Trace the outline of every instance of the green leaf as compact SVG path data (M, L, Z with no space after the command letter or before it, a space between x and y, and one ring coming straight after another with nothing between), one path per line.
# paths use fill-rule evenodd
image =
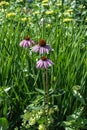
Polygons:
M3 90L6 92L8 92L11 88L12 87L8 87Z
M78 100L84 105L85 105L85 101L81 94L77 91L75 90L73 90L73 94L77 99Z
M45 93L43 90L36 88L35 89L36 91L44 95Z
M67 127L66 126L65 130L73 130L73 128Z
M5 117L1 117L3 118L0 118L0 130L7 130L8 128L8 122L6 118Z

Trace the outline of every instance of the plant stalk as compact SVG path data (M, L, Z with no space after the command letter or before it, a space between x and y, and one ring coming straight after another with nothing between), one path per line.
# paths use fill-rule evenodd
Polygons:
M49 106L49 92L48 79L48 70L46 68L46 80L45 93L45 101L46 113L45 111L46 117L46 130L49 130L48 123L48 118Z

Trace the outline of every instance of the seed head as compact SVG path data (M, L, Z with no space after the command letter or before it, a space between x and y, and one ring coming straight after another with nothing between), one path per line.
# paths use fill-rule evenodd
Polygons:
M43 47L46 46L46 40L42 39L39 41L39 45Z
M42 56L41 58L44 62L47 58L45 56Z
M25 40L30 40L30 37L29 36L25 36Z

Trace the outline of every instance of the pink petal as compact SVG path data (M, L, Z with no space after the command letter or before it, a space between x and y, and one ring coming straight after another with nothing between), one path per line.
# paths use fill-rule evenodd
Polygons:
M35 43L31 38L30 41L32 44L36 44Z
M32 43L29 41L27 41L27 45L28 43L29 47Z
M24 40L20 42L20 46L23 46L25 40Z
M38 60L40 61L37 61L37 64L42 63L42 60Z
M44 67L47 68L48 68L48 65L46 61L44 61Z
M44 52L44 48L42 47L40 47L39 52L41 54L45 53Z
M47 62L49 66L52 66L54 64L51 60L47 59Z
M36 46L32 47L32 51L34 52L38 52L39 50L39 46L38 45L34 45Z

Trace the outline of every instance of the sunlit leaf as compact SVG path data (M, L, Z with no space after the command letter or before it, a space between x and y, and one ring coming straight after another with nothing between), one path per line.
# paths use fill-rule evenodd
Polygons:
M1 117L3 118L0 118L0 130L7 130L8 128L8 122L6 118L5 117Z
M77 99L78 100L83 104L85 105L85 101L81 94L77 91L75 90L73 90L73 94Z

